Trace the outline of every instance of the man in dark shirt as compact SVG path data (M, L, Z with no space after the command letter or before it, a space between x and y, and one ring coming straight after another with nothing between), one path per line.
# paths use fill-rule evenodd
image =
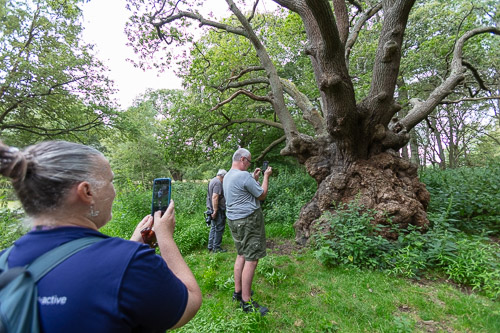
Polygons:
M211 220L211 225L208 243L208 250L215 253L218 252L226 252L226 250L221 248L222 239L225 228L226 216L225 212L226 208L222 185L223 179L227 172L223 169L220 169L215 177L210 182L208 188L206 203L207 208L212 211Z

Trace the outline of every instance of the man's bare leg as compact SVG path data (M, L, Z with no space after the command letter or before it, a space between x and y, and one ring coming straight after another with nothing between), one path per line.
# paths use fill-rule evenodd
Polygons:
M242 278L243 270L245 265L245 261L244 256L238 255L237 256L234 266L234 274L235 288L235 292L240 293L242 292Z
M243 302L247 302L250 300L251 296L251 288L255 271L256 268L258 263L258 260L254 261L245 261L244 264L241 281L242 281L242 298Z

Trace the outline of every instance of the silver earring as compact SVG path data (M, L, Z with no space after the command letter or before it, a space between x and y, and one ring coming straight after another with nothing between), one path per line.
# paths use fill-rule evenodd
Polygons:
M90 207L90 217L97 217L99 215L99 211L98 210L94 210L94 206L93 203Z

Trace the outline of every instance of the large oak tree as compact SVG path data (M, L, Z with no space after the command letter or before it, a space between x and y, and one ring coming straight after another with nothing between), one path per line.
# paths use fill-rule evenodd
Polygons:
M129 37L136 50L145 57L154 52L192 39L185 37L184 32L188 30L190 22L198 22L200 28L207 27L246 38L251 44L259 62L258 66L235 68L232 76L220 91L231 92L228 97L213 107L213 111L242 96L271 104L277 121L256 118L244 120L281 128L286 143L280 154L294 157L306 167L308 173L317 181L318 189L311 201L304 206L295 225L297 241L304 242L321 226L313 222L325 211L335 209L337 204L357 200L366 207L378 211L375 222L382 224L393 223L405 228L409 225L424 227L428 224L426 209L429 202L429 194L417 176L417 167L399 156L398 150L406 145L410 139L409 132L422 121L449 95L463 82L467 70L474 67L464 61L463 48L469 39L485 33L500 34L500 30L493 26L478 26L466 31L459 30L449 61L446 76L422 98L414 101L411 108L400 118L395 116L402 108L397 90L404 44L404 37L410 12L415 5L415 0L356 1L352 0L272 0L278 5L300 16L307 40L304 51L309 57L320 103L314 103L292 82L280 77L276 64L269 51L269 45L260 33L262 21L255 19L259 0L246 12L232 0L225 1L236 19L217 21L199 11L203 2L178 1L142 1L128 0L134 13L129 28ZM376 21L379 25L376 48L369 62L371 76L366 93L359 97L350 70L350 58L362 30L372 28ZM291 110L301 110L302 119L310 124L312 132L305 132ZM268 84L267 95L259 95L254 87L260 83ZM262 73L260 78L245 79L246 73ZM172 61L169 54L165 52L165 63ZM296 103L293 107L289 104L290 98ZM228 117L227 122L237 121Z

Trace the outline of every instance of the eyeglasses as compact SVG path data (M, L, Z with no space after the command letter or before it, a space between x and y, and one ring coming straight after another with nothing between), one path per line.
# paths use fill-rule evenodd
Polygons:
M251 164L251 162L248 158L244 157L242 158L246 159L249 164Z

